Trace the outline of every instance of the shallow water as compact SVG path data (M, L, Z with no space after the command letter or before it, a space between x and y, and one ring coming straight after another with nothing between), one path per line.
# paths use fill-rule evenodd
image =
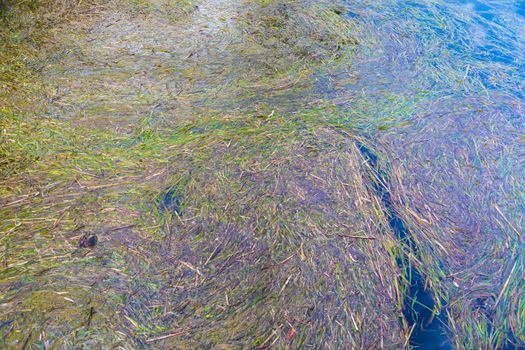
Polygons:
M498 291L486 286L501 278L497 273L506 274L523 253L521 239L514 231L521 231L525 212L524 190L525 160L523 137L525 130L524 92L525 82L525 23L523 1L459 1L410 1L349 1L350 15L363 29L363 37L370 38L369 47L358 50L358 58L352 64L356 69L357 81L333 86L329 94L339 101L339 106L372 142L382 144L389 154L388 161L406 169L400 180L410 194L403 202L412 204L420 213L437 212L433 226L439 231L445 248L438 265L447 274L461 273L467 267L477 269L477 273L468 276L469 282L454 281L456 293L462 290L481 289L495 297L476 299L474 292L466 306L478 310L478 302L491 310ZM435 334L447 334L446 318L438 317L440 322L434 322L423 332L421 320L412 320L417 326L411 336L411 344L426 349L449 349L454 340L440 347ZM433 308L436 297L424 291L420 273L416 272L409 294L425 306ZM487 311L490 332L505 332L506 304L499 302L499 311ZM432 247L431 237L420 237L418 251L436 255L436 246ZM508 345L499 345L514 348L512 335L507 334ZM422 319L429 318L424 306L419 312ZM502 224L502 220L514 223L514 227Z
M447 318L442 314L434 316L432 311L435 307L434 295L425 287L425 282L423 277L417 269L413 267L409 267L408 272L410 283L403 301L404 308L403 313L404 317L412 331L410 337L410 345L416 348L421 348L431 350L445 350L452 349L451 343L446 334L446 330ZM378 166L378 160L376 155L364 145L359 145L359 149L365 158L377 171L376 175L378 179L375 183L374 189L381 201L383 206L387 212L387 216L390 228L396 236L398 240L415 252L418 253L417 245L404 222L396 213L394 205L388 188L389 182L387 176ZM409 265L409 256L398 257L398 263L401 269L405 265Z
M106 10L79 28L61 28L57 41L67 42L68 54L46 63L43 75L49 86L46 119L73 124L64 133L86 133L85 145L70 135L56 140L57 131L49 132L59 155L65 152L61 143L71 144L75 172L46 177L61 169L51 154L40 163L43 188L48 180L51 205L36 197L31 183L12 193L2 230L13 239L4 256L10 294L33 311L29 317L15 303L8 305L10 318L0 323L11 344L30 339L34 346L45 347L55 341L124 342L131 348L149 348L147 339L161 338L184 323L196 330L158 344L160 348L247 348L272 341L276 348L312 347L343 348L400 348L408 331L410 346L426 349L523 349L525 297L523 228L525 207L525 127L524 96L525 8L522 1L346 1L346 8L306 1L271 1L201 0L186 15L174 21L160 8L139 16L120 8ZM76 256L77 237L85 225L99 234L101 243L92 251L101 260L82 267L67 258ZM47 286L57 283L73 299L88 301L56 310ZM38 219L49 215L50 225L16 227L17 217ZM87 317L86 336L69 327L69 315L82 319ZM351 38L331 32L345 27L339 12L351 20ZM8 333L12 327L35 329L29 336ZM101 148L108 162L85 157ZM62 262L59 269L48 268L42 256ZM83 291L69 290L80 284L92 286ZM96 128L107 142L92 137ZM72 184L68 177L87 175ZM57 225L70 214L68 226ZM64 191L74 199L63 202ZM86 155L75 158L80 146ZM344 188L352 181L356 192ZM113 340L115 328L123 338ZM123 243L132 250L117 250ZM96 319L107 316L108 324ZM349 230L360 234L347 237Z

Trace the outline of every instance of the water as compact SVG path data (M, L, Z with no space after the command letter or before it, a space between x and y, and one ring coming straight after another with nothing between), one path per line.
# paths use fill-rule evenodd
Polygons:
M391 230L419 255L436 257L436 269L446 275L433 280L445 285L451 299L464 303L459 309L483 315L487 322L486 334L492 334L495 347L504 349L525 348L514 336L507 323L512 302L504 297L495 305L505 278L513 276L511 266L524 253L519 232L525 216L525 149L523 141L525 129L524 93L525 81L525 2L506 0L385 1L349 1L350 15L363 29L357 57L351 64L356 71L357 80L333 85L330 92L350 119L372 143L381 145L389 154L383 163L389 162L405 171L395 185L402 183L407 193L403 201L417 210L420 215L430 217L432 233L418 237L418 246L410 237L405 223L396 214L396 205L385 188L376 187L384 206L389 212ZM455 343L445 335L451 326L443 314L448 307L442 299L441 316L432 318L430 310L434 308L436 299L423 285L428 272L409 269L412 278L405 301L405 310L409 310L411 302L416 299L416 313L404 312L410 325L415 325L410 344L425 349L451 349ZM380 161L369 149L362 147L361 151L375 167ZM523 288L523 279L517 276L515 288ZM456 339L456 343L465 346L462 339ZM389 179L380 182L390 186ZM438 246L433 240L439 237Z
M13 243L6 246L4 260L13 266L2 276L22 303L3 304L11 318L0 324L3 333L19 322L56 331L57 338L70 326L69 316L77 315L90 326L94 308L55 308L63 296L45 289L61 287L71 300L95 300L97 317L109 320L98 328L120 346L135 347L145 345L133 330L127 343L110 335L137 319L149 339L190 325L187 336L194 348L247 347L251 340L241 333L255 329L270 343L274 335L282 348L293 347L289 341L311 339L311 347L344 348L350 339L398 336L401 316L411 329L410 347L425 349L523 349L525 322L525 246L523 230L525 219L525 110L524 106L525 2L508 0L459 1L347 0L346 16L355 22L357 44L348 45L349 54L332 61L330 45L321 56L316 29L327 21L314 20L315 11L302 13L302 22L291 21L308 1L254 10L250 2L225 0L202 1L181 25L164 18L161 11L146 19L112 12L82 35L73 31L66 42L81 42L63 59L45 69L56 104L49 108L58 120L70 120L75 124L121 131L114 148L97 144L85 150L107 150L109 159L126 159L118 169L106 168L126 184L96 200L103 213L134 213L129 201L150 201L153 190L163 193L155 198L166 234L165 247L155 239L139 239L134 220L117 223L107 216L111 229L96 248L107 249L99 265L77 265L75 247L58 235L51 241L40 214L49 213L54 230L66 215L71 202L59 200L50 209L29 183L24 191L17 188L27 181L16 181L8 203L25 206L24 212L11 212L7 224L36 220L35 226L6 226ZM215 133L212 128L233 127L239 119L239 132L252 125L267 125L267 136L280 134L270 116L296 116L304 112L331 117L335 109L337 127L347 127L345 150L357 143L349 134L358 135L361 155L376 172L369 180L378 203L373 209L388 220L376 233L394 236L397 269L384 284L369 278L378 260L391 258L387 252L367 257L366 252L337 238L314 240L300 228L281 236L272 234L281 227L259 219L273 203L276 218L295 225L302 210L321 209L320 224L334 219L332 212L351 202L344 195L331 202L327 193L360 170L345 166L341 174L324 184L302 179L312 169L326 175L331 160L306 162L283 168L289 177L272 185L273 162L263 168L254 147L270 147L264 140L240 135L237 143L195 143L189 136L210 137L211 141L238 137L230 129ZM147 145L150 140L160 164L135 165L121 150L131 144ZM350 210L327 229L352 222L363 232L370 228L357 210ZM54 183L46 188L47 196L70 194L82 202L91 187L71 187L66 193ZM47 348L51 342L34 330L9 339L11 345L36 340ZM314 142L313 150L331 150L331 131ZM276 185L288 183L308 195L299 201ZM234 162L260 164L260 174L239 172ZM396 281L403 296L392 292L385 303L378 286L391 286ZM91 205L77 204L81 223L91 219ZM78 284L88 285L106 275L88 295L75 289ZM92 176L94 188L114 188L100 176ZM304 318L304 328L296 333L289 316ZM215 307L216 300L227 306L237 296L235 311ZM333 327L336 313L346 318L346 326ZM76 330L67 340L92 341ZM172 138L157 132L157 126L177 131ZM79 146L76 138L62 136L58 142ZM141 250L138 254L119 254L124 246ZM295 279L298 265L309 288ZM49 268L49 260L65 263L60 269ZM246 227L260 227L259 234L246 233ZM358 262L367 275L353 273ZM65 237L78 234L64 225ZM324 276L335 265L344 269ZM85 165L86 175L100 173ZM351 312L367 316L356 322ZM399 296L402 310L396 308L395 298ZM55 129L48 135L57 144ZM308 259L301 257L304 242ZM232 116L215 120L209 115ZM287 320L275 328L275 319ZM348 249L358 252L354 261ZM298 60L307 67L294 68ZM55 170L53 161L45 171Z
M434 295L425 287L425 282L423 277L418 270L410 266L408 257L404 256L398 260L399 267L409 266L408 271L410 283L407 292L403 301L404 307L403 314L410 327L413 328L410 339L410 345L419 348L430 350L447 350L452 349L451 343L446 334L446 317L442 314L434 316L432 311L435 307ZM387 209L387 217L389 222L389 226L396 236L398 240L407 246L412 250L417 252L417 246L415 242L402 219L396 213L395 208L388 187L389 181L383 170L379 168L377 156L369 149L360 143L359 149L365 158L376 171L377 180L371 179L375 185L374 190L381 200L383 208Z

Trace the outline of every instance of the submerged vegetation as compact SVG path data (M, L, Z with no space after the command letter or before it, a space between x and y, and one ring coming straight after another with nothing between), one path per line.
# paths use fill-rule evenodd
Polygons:
M511 88L489 100L482 69L440 65L436 40L421 40L410 31L410 17L391 29L387 10L380 15L383 27L374 22L374 7L307 1L268 0L246 1L183 1L121 0L114 2L43 1L1 2L0 85L0 347L5 349L68 348L176 349L291 349L314 348L397 349L415 346L414 336L422 325L411 319L412 311L426 308L418 294L434 299L429 313L455 349L511 349L525 343L525 315L523 247L523 166L522 103ZM417 71L404 70L414 43L422 45ZM456 135L484 116L483 130L464 138ZM433 24L441 8L431 2L429 12L411 13ZM503 91L512 68L499 66L493 72ZM381 73L383 68L408 74L394 79ZM458 118L431 118L442 111ZM395 90L402 84L415 88L405 93ZM498 126L513 137L509 140L496 131Z

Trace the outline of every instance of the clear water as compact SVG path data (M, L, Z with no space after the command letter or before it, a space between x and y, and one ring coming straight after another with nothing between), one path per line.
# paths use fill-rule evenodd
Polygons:
M489 294L497 296L504 276L525 252L522 240L514 231L523 232L525 210L525 1L497 0L399 1L381 0L377 1L348 1L351 16L363 29L361 46L356 50L358 59L351 63L356 80L339 84L337 79L349 73L343 69L334 74L331 88L327 91L368 138L388 151L388 161L406 170L401 180L409 196L405 200L422 213L435 212L433 229L441 233L447 253L435 253L441 250L421 236L419 251L440 256L440 269L451 275L471 268L479 272L463 276L471 280L450 287L451 294L480 289ZM450 349L454 343L446 340L447 320L441 316L429 324L430 314L424 307L419 310L419 319L406 316L416 326L411 339L412 345L425 349ZM433 307L435 297L426 292L419 272L414 270L410 296L424 306ZM465 307L488 310L494 307L494 297L478 296L473 292ZM485 311L494 327L488 331L507 332L497 322L505 318L506 306L502 300L497 311ZM525 345L510 345L516 340L509 334L507 348L525 348ZM399 234L404 228L394 225L393 230ZM523 283L513 288L523 288Z
M381 180L374 190L388 214L389 226L398 239L419 258L431 256L433 264L406 268L412 278L404 299L404 317L413 328L410 344L423 349L468 348L463 340L452 337L452 322L445 310L488 320L487 339L491 336L501 349L525 348L517 338L524 339L525 315L515 315L525 304L524 228L525 221L525 1L511 0L462 1L346 0L349 9L346 15L355 21L359 43L343 62L326 63L315 73L316 85L313 93L308 85L273 92L270 87L250 88L275 67L288 67L286 57L272 57L273 51L244 55L243 27L231 19L243 2L224 0L202 1L185 31L156 21L137 24L133 19L117 17L94 32L80 60L75 54L48 72L50 80L64 95L53 110L59 118L78 117L78 107L86 112L85 123L111 125L134 123L139 115L151 115L151 119L202 113L225 113L227 107L240 114L259 106L282 113L303 111L305 105L316 105L317 99L335 103L352 127L356 127L369 143L361 145L361 153L379 172ZM11 255L31 256L35 243L44 246L50 239L44 235L33 238L21 237L11 248ZM161 209L179 213L182 199L178 183L172 186L158 202ZM428 221L427 230L412 235L410 223L400 208L409 208ZM139 295L125 311L143 318L143 295ZM135 296L136 285L125 286L123 282L111 291ZM426 288L427 277L438 285L443 295L435 295ZM33 295L22 293L27 283L17 280L13 287L29 300ZM161 256L154 272L173 266ZM56 280L56 274L42 274L43 287ZM178 320L167 320L160 329L178 328ZM523 316L517 327L509 322L511 313L515 319ZM167 293L158 300L172 302L175 297ZM80 268L75 266L67 275L75 277ZM397 263L404 266L409 258L402 255ZM1 330L9 327L12 320L0 324ZM510 293L501 293L507 280ZM152 313L152 324L158 324L158 317ZM440 312L437 316L430 312L435 306ZM129 271L144 271L139 265Z

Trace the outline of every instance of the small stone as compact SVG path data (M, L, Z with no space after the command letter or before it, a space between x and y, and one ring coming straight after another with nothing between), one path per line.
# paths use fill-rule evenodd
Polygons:
M94 234L85 234L80 238L79 243L79 247L82 248L94 247L97 243L98 239L96 235Z

